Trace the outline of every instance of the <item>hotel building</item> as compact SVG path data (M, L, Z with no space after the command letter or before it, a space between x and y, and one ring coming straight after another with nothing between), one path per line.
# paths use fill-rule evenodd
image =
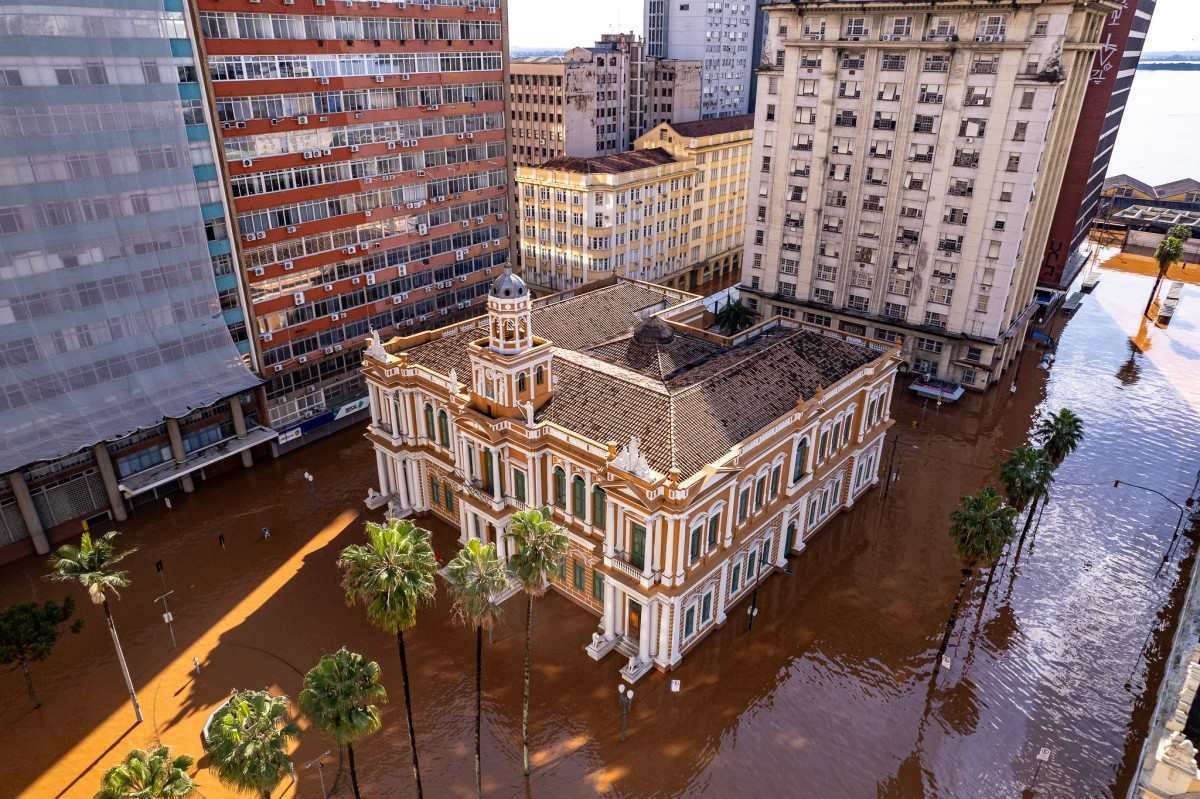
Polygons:
M351 423L366 411L366 390L358 369L366 332L419 329L476 314L495 272L509 261L508 176L504 98L506 37L503 4L495 0L430 0L425 3L299 0L198 0L196 11L241 246L266 388L268 417L285 449Z
M745 116L671 124L664 122L638 139L630 152L587 158L558 157L535 167L520 167L516 171L522 276L533 285L562 290L618 275L690 289L715 281L726 281L739 273L753 118Z
M1086 244L1093 222L1101 212L1100 198L1145 39L1157 0L1119 0L1121 7L1111 11L1105 21L1099 48L1094 54L1088 77L1088 84L1063 178L1038 280L1040 285L1060 289L1068 288L1087 261L1090 251Z
M771 572L785 564L840 508L849 507L877 481L898 357L892 348L775 316L731 338L715 334L705 297L620 278L570 294L533 299L521 278L506 272L490 286L487 316L384 342L376 338L366 350L363 370L371 395L371 422L366 435L376 450L378 488L370 489L368 504L398 516L430 513L458 528L461 542L473 537L496 545L502 559L509 556L505 532L514 510L548 506L571 542L553 586L600 619L591 641L579 641L597 661L615 649L628 659L621 675L632 682L653 668L671 669Z
M1034 288L1100 36L1116 2L1109 0L1022 2L812 2L767 5L770 20L758 98L742 284L754 306L766 314L782 313L835 330L897 342L911 370L980 389L995 383L1019 350L1034 308Z
M0 57L0 446L0 562L47 551L53 543L79 533L82 523L125 520L129 507L179 490L191 492L197 479L254 460L250 450L273 440L253 369L259 363L246 331L245 292L232 242L193 33L183 2L170 0L155 5L128 1L34 3L0 6L0 31L6 46Z

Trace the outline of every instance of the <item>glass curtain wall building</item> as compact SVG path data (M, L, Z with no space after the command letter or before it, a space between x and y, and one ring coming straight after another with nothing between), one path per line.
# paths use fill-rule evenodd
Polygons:
M0 7L0 441L0 560L47 547L55 536L79 532L79 520L104 515L124 519L127 504L176 489L192 490L194 474L240 452L249 466L251 447L272 435L256 426L258 380L246 331L244 303L211 136L187 22L181 0L43 1Z

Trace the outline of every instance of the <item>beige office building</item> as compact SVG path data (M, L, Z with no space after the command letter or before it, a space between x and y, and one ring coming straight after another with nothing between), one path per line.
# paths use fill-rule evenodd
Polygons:
M520 227L520 261L525 279L540 289L564 290L617 275L689 289L728 281L739 273L753 120L749 116L660 125L637 140L633 151L587 158L559 157L536 167L519 167L515 173Z
M994 3L975 0L926 2L817 2L768 4L769 24L759 79L742 285L751 303L767 314L780 313L847 333L899 343L911 369L973 388L989 387L1016 355L1035 310L1034 287L1099 33L1117 3L1101 0Z

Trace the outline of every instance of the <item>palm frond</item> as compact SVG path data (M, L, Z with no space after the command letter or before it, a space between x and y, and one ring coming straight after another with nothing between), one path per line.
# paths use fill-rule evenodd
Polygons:
M363 604L371 623L393 634L414 626L418 608L433 601L436 591L435 578L437 563L430 540L430 533L407 520L388 519L384 524L370 523L366 525L367 544L347 546L339 556L338 566L343 572L342 586L348 605Z
M501 609L495 600L508 586L508 576L493 544L484 544L477 539L470 539L447 565L446 578L454 598L453 615L457 621L465 626L487 629L492 627L501 614Z
M548 510L531 509L514 513L509 526L508 536L514 544L508 566L527 592L539 597L548 589L550 577L568 550L570 542L561 527L552 520Z

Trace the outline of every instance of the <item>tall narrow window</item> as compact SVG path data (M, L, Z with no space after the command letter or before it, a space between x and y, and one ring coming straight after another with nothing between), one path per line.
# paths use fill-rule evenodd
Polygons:
M709 517L708 526L708 547L711 549L716 547L719 539L720 523L721 519L720 514L715 514Z
M484 490L490 493L494 491L493 473L494 461L494 456L491 450L487 448L482 448L482 481Z
M593 571L592 582L592 595L595 600L602 602L604 593L604 577L599 571Z
M698 525L691 530L689 547L690 553L690 562L694 563L699 560L701 554L701 550L703 530L703 525Z
M756 481L754 498L755 502L755 511L761 509L764 503L767 480L766 474Z
M792 481L795 482L801 479L807 472L807 462L809 445L807 438L803 438L797 445L794 455Z
M782 464L776 464L772 470L770 478L770 484L769 495L771 499L775 499L778 496L781 478Z
M431 404L426 403L424 407L424 413L426 429L426 436L431 441L436 440L434 420L434 412Z
M522 470L513 470L513 492L518 501L522 503L526 503L526 473Z
M450 437L448 421L448 417L445 410L440 410L438 416L438 433L441 446L446 448L450 448Z
M560 467L555 467L553 472L554 490L554 502L557 507L564 510L566 509L566 480L565 471Z
M581 519L586 518L586 487L584 479L577 475L572 480L572 511L573 515Z
M744 522L748 516L751 488L747 486L740 492L737 511L737 519L739 523Z
M606 525L607 498L605 490L598 486L594 486L592 492L592 522L593 526L600 529L604 529Z
M640 569L644 569L645 563L646 528L642 525L633 523L631 531L631 543L630 547L629 560L631 564Z

